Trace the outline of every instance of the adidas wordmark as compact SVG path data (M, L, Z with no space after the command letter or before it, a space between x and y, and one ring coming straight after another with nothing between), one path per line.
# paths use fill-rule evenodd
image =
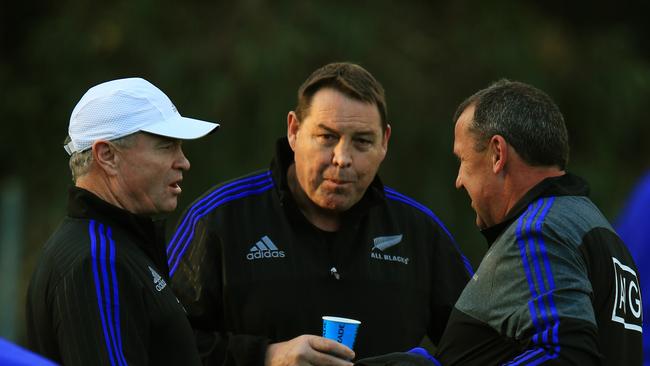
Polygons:
M285 258L285 252L278 249L276 245L273 243L269 237L265 235L258 241L253 245L246 256L247 260L253 260L269 258Z

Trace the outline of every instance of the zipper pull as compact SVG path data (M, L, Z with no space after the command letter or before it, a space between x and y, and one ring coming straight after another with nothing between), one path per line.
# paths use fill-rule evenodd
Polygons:
M335 267L333 267L330 269L330 273L336 280L340 280L340 275Z

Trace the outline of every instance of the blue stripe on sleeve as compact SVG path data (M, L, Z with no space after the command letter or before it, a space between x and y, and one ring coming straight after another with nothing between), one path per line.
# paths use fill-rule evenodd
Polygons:
M524 234L522 230L526 221L531 219L531 214L534 208L534 204L530 204L524 214L518 219L517 227L515 233L516 240L518 244L523 267L533 300L536 296L536 291L532 276L529 262L527 258ZM528 301L529 310L531 314L531 319L536 330L536 334L541 333L541 328L537 320L538 318L534 300Z
M548 316L542 295L546 292L543 276L540 271L539 262L537 258L537 253L534 247L535 243L533 228L535 223L541 221L541 216L539 214L544 205L544 201L540 200L533 203L535 207L532 219L528 221L525 227L525 248L524 253L527 253L526 259L531 271L531 280L533 284L531 295L531 301L537 304L539 327L538 332L533 337L533 341L536 345L540 343L539 336L542 335L542 341L545 345L548 341L544 336L546 333Z
M394 199L401 198L400 202L401 201L419 209L430 217L438 224L454 243L456 242L452 235L446 227L438 217L427 207L418 202L411 198L398 192L391 188L385 186L385 193L390 194L397 197L390 197Z
M98 305L106 347L111 366L126 366L127 364L123 353L119 312L119 291L115 265L116 251L115 243L112 238L112 232L110 228L98 223L94 220L90 220L89 229L91 248L92 267Z
M91 244L91 252L93 272L99 311L102 324L102 328L104 335L106 347L106 350L108 354L111 365L115 366L116 364L114 358L112 343L109 336L106 317L104 309L104 301L102 293L102 283L98 271L97 244L96 224L94 220L90 220L89 228L89 232ZM102 247L100 246L99 250L101 251Z
M531 296L529 303L529 308L531 312L531 318L537 331L532 338L533 342L542 346L543 353L527 351L507 365L537 365L541 363L558 357L560 350L558 330L559 326L559 318L556 306L553 299L553 292L556 290L552 271L542 232L542 225L554 201L554 196L547 200L542 198L530 204L526 212L519 219L515 235L519 246L522 262L530 288ZM551 346L550 350L543 346ZM527 225L522 224L528 219ZM535 274L531 273L533 267ZM536 310L536 304L540 308ZM540 344L540 334L542 339Z
M542 224L556 197L550 197L548 200L548 204L542 214L542 218L538 223L536 229L536 235L538 239L540 255L543 261L549 287L549 291L543 295L548 298L553 323L552 332L552 342L556 347L556 352L560 351L558 330L559 326L559 317L556 305L554 304L553 294L556 288L555 287L554 277L552 273L551 267L542 232Z
M115 244L112 238L112 232L109 226L107 230L108 241L110 245L110 269L112 276L114 299L114 317L113 317L116 328L116 343L117 349L116 354L122 365L126 366L127 364L123 353L121 331L120 317L119 292L115 264L115 257L116 253Z
M447 235L450 239L461 258L466 269L470 276L474 275L474 271L469 260L465 256L462 252L460 248L454 238L446 227L442 222L430 209L416 201L400 193L389 187L385 187L385 193L387 198L401 202L409 205L419 210L424 213L435 221L438 225Z
M229 188L240 185L244 186L248 186L243 184L259 180L266 180L270 177L271 173L269 170L261 174L246 178L237 180L220 187L192 205L187 211L181 223L176 230L167 248L167 253L170 259L178 248L178 242L183 240L184 237L192 226L195 219L202 209L209 205L216 199L218 199L221 193L226 193L235 191L238 188L232 189ZM256 183L250 183L250 184L254 185ZM223 192L227 190L229 192Z
M557 358L557 354L551 355L547 353L544 353L540 358L532 360L528 363L520 365L536 366L541 364L549 360Z
M105 229L103 224L99 224L100 238L100 264L101 278L103 281L103 288L104 292L103 297L107 318L109 338L111 340L111 344L118 366L120 362L117 350L117 346L115 341L116 335L115 333L113 313L114 309L113 306L112 295L110 292L110 285L107 263L106 253L108 248L107 247L107 243L105 235Z
M557 358L557 354L551 355L548 354L546 349L542 348L534 348L524 353L512 361L502 365L503 366L517 366L524 365L531 366L538 365L544 362L552 359Z
M534 348L525 352L518 356L510 362L502 365L505 366L510 366L519 365L523 362L526 362L536 357L537 357L545 352L545 350L541 348Z
M550 271L550 266L546 252L545 246L539 240L543 241L542 229L542 225L553 202L552 198L548 200L541 199L537 201L541 207L541 212L534 226L529 226L529 234L527 242L527 248L535 267L537 282L537 286L540 290L537 300L540 307L544 309L543 325L542 340L542 344L554 344L557 351L560 346L552 341L558 337L549 340L549 335L556 326L554 324L553 313L557 313L552 297L554 288L550 286L553 275ZM542 264L547 272L542 273ZM546 282L550 282L547 290ZM555 351L553 356L558 357Z
M199 220L216 208L225 203L253 195L259 194L271 189L274 185L273 181L270 177L262 181L251 184L244 185L236 188L229 191L225 191L220 195L215 196L212 200L203 207L201 212L197 211L196 216L192 219L192 223L190 233L186 240L179 242L179 244L175 250L181 249L175 257L171 256L168 260L170 268L170 277L173 276L184 254L192 240L194 235L194 230ZM267 184L260 187L259 186L263 184ZM235 192L240 192L236 194L232 194ZM241 191L246 188L248 190Z

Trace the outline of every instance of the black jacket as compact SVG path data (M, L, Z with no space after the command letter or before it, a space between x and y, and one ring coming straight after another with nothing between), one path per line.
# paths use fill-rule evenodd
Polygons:
M220 332L213 342L205 341L215 360L230 365L261 365L268 343L288 340L302 334L322 335L322 316L331 315L359 319L361 323L354 348L358 357L405 350L417 345L427 333L434 342L439 339L452 307L468 279L471 268L445 228L428 208L385 186L376 178L362 199L346 213L341 229L334 233L323 232L308 222L297 207L287 186L286 173L294 158L286 139L281 139L270 171L259 172L213 187L186 210L168 247L169 264L174 289L187 309L194 328Z
M191 328L184 311L170 288L164 252L163 227L146 217L135 215L107 203L91 193L80 188L70 188L68 215L46 244L28 289L27 310L28 342L31 349L55 361L68 365L154 365L171 364L184 365L201 364Z
M641 331L641 297L637 269L626 247L594 204L587 198L588 188L583 180L570 174L546 179L529 191L510 212L504 222L483 232L491 245L474 276L458 300L441 341L437 357L443 365L624 365L629 366L642 365Z

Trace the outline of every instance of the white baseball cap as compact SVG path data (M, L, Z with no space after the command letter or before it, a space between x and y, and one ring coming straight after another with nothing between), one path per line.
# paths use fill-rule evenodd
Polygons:
M86 92L74 108L70 118L68 133L71 141L63 147L71 155L75 152L79 152L89 149L96 140L114 140L141 131L163 136L179 139L194 139L202 137L213 131L219 124L183 117L179 113L169 98L159 89L149 82L141 78L125 78L102 83L91 88Z

